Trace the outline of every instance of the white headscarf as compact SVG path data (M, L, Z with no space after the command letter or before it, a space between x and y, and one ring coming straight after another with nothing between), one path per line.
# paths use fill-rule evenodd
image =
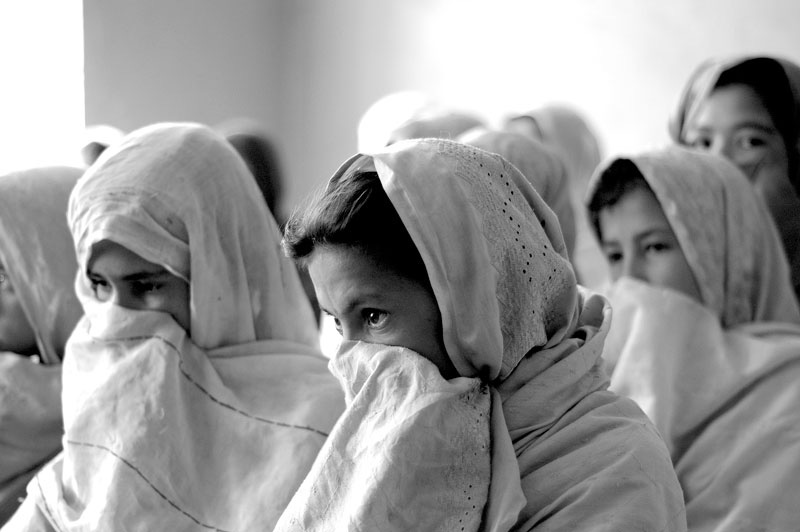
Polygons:
M103 529L270 530L310 465L343 407L341 392L315 349L315 322L293 266L280 252L278 229L243 161L223 139L204 126L188 124L159 124L138 130L103 155L73 191L69 213L80 269L75 285L87 315L70 338L64 372L65 451L29 485L30 498L55 530ZM121 308L95 299L85 273L93 245L108 238L190 282L191 324L187 332L165 313Z
M575 248L575 218L570 191L570 185L565 163L557 153L540 142L518 133L493 131L480 127L470 130L459 137L457 141L469 144L501 156L518 168L531 183L536 191L553 211L560 225L569 257L572 258Z
M613 283L608 294L615 312L604 355L614 365L610 389L634 399L653 421L666 442L684 492L689 528L694 531L791 530L800 517L796 502L800 481L800 440L797 436L800 368L800 322L787 264L773 223L760 199L739 169L725 159L680 148L671 148L631 157L659 201L700 288L701 302L680 293L624 277ZM602 170L594 179L602 180Z
M800 310L793 293L789 269L775 226L763 203L753 192L752 187L738 168L723 158L678 147L671 147L658 151L641 154L630 158L640 171L655 195L676 236L701 292L703 303L715 312L726 328L749 322L775 322L800 323ZM608 165L613 164L614 158L601 167L591 183L588 197L592 198Z

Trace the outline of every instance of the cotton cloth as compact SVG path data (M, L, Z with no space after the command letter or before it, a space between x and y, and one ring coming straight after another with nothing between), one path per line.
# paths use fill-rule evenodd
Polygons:
M568 185L573 208L575 224L574 250L570 256L580 283L590 288L597 289L603 286L609 279L608 267L594 237L583 207L588 182L602 158L602 150L597 134L578 110L569 106L556 104L542 107L508 118L504 127L509 131L520 131L555 151L564 163L567 171ZM516 128L516 124L526 124L533 127ZM565 232L565 239L570 240Z
M311 471L279 523L277 530L323 530L329 518L351 530L595 530L686 530L682 495L665 447L650 422L633 402L607 391L608 382L600 356L611 312L602 296L578 290L557 220L520 171L497 155L452 141L428 139L402 142L375 154L351 157L331 179L341 179L358 169L376 169L386 192L423 258L442 318L444 346L460 376L446 382L423 357L400 347L344 344L330 364L346 391L347 408ZM428 457L444 477L428 483ZM370 510L372 500L389 509L377 515ZM452 413L462 422L453 426L443 421ZM435 501L427 504L408 504L404 501Z
M569 256L572 259L575 249L575 217L569 187L569 180L565 164L557 153L543 144L521 134L499 131L492 131L485 128L474 128L458 137L458 141L499 155L515 166L530 181L534 188L557 217Z
M616 359L610 388L635 400L652 419L669 448L684 494L689 529L696 532L782 531L795 529L800 515L796 498L800 485L800 418L796 406L800 400L800 325L772 322L742 324L732 328L723 328L715 312L684 295L668 289L658 288L624 277L614 285L609 297L615 311L606 351Z
M678 147L671 147L626 158L635 164L652 190L674 232L701 292L702 302L718 316L723 327L729 328L743 323L768 321L800 323L800 311L791 287L790 273L775 226L762 201L754 193L745 176L731 163L723 158ZM589 186L589 198L594 194L605 171L616 159L611 159L601 167Z
M72 288L77 265L66 220L67 200L82 170L68 167L48 167L28 170L0 177L0 260L23 310L36 336L39 363L15 353L0 352L0 524L4 523L18 506L18 499L25 496L25 486L37 469L61 450L62 421L61 416L61 363L67 338L83 312Z
M223 139L201 125L159 124L136 131L104 155L79 182L70 199L69 220L81 269L74 284L86 314L69 340L64 368L64 452L46 466L28 486L29 497L7 530L269 530L304 477L343 407L342 392L315 348L315 324L294 268L280 253L280 235L244 163ZM85 274L94 243L109 239L190 282L191 322L188 332L163 312L125 309L95 300Z
M782 179L779 184L771 183L770 187L781 186L785 203L781 208L783 219L778 226L790 266L795 294L800 298L800 246L797 241L800 230L800 217L796 211L800 202L800 66L790 61L781 58L750 56L739 56L726 58L710 59L704 62L695 69L679 97L678 103L669 121L669 134L677 144L686 144L686 131L702 105L714 90L719 79L726 72L751 60L774 62L785 75L785 82L793 99L784 112L788 120L788 129L787 150L790 158L795 160L794 174L788 176L788 182L783 184L783 178L775 176L772 180ZM766 184L754 182L757 190ZM789 219L793 214L797 218Z
M672 228L699 287L702 302L667 288L653 287L625 276L614 283L608 293L614 313L604 356L612 369L611 389L634 399L653 421L666 442L684 492L689 530L722 532L759 530L774 531L795 529L800 515L795 497L800 483L800 449L797 381L800 376L800 322L786 262L774 225L762 202L739 169L723 158L675 147L630 158L650 185Z

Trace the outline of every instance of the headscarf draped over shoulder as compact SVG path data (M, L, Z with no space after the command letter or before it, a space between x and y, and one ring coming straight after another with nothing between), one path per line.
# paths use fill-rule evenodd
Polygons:
M633 402L606 391L608 382L600 356L610 313L602 297L578 289L556 217L520 170L498 155L450 140L424 139L399 142L379 152L351 157L333 176L334 181L362 171L376 171L386 193L422 257L442 319L444 346L460 377L445 381L430 361L406 348L359 343L343 348L330 364L346 391L348 407L320 453L319 458L280 521L277 531L327 530L332 522L385 530L418 529L433 530L685 530L682 497L663 441Z
M28 498L9 524L27 530L224 530L229 531L270 530L306 474L343 407L342 393L317 350L315 321L293 265L283 256L279 246L280 233L243 161L226 141L206 127L194 124L158 124L138 130L107 150L78 183L71 195L69 217L79 265L75 286L85 313L68 341L63 373L64 451L42 469L28 486ZM190 283L190 325L187 331L165 312L127 308L95 297L85 271L96 243L111 240Z

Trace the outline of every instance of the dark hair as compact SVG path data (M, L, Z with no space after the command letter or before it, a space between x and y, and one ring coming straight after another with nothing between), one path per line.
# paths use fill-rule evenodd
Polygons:
M789 79L782 65L776 60L766 57L760 57L744 61L724 71L719 77L714 85L714 89L739 84L745 85L753 89L765 107L772 121L784 142L789 159L790 180L794 175L798 165L796 143L800 125L796 123L795 106L795 99Z
M611 164L601 175L594 191L587 204L591 221L598 237L602 238L599 220L599 215L602 210L616 204L626 195L636 189L651 190L643 175L636 165L630 159L618 159Z
M351 247L372 258L394 272L429 286L429 278L420 254L383 188L377 173L373 171L356 171L331 181L323 193L312 199L306 208L296 210L287 222L282 245L287 256L301 263L310 256L317 247L327 245L337 245Z
M283 183L277 150L271 141L264 135L246 132L240 132L227 135L226 139L234 148L246 163L254 178L270 211L281 225L279 208L283 190Z

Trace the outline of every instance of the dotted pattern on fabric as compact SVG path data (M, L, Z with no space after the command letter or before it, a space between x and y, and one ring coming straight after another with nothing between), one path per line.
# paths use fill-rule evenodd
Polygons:
M565 331L573 327L577 297L574 274L568 261L557 218L519 170L497 155L453 141L426 139L395 144L387 155L377 154L374 159L387 165L394 174L381 176L388 193L425 261L443 317L445 340L449 355L459 369L470 366L492 378L505 378L530 350L562 339ZM483 298L493 296L497 299L497 312ZM379 174L388 172L376 163Z

